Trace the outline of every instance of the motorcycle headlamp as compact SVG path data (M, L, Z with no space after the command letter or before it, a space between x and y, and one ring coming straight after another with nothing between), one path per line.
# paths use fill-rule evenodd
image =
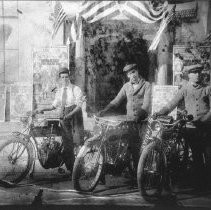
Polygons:
M99 125L95 125L93 129L94 133L94 135L98 135L101 134L102 130L102 129Z
M157 132L159 132L161 130L161 126L159 122L158 121L154 121L153 123L152 121L151 127L152 131Z

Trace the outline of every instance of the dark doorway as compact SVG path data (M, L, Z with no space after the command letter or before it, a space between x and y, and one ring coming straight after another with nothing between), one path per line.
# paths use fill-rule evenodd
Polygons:
M127 80L125 76L122 71L123 67L128 63L135 63L139 66L140 74L146 79L148 79L149 65L149 59L147 41L143 39L142 33L138 30L132 27L127 23L119 22L111 23L107 24L103 23L93 24L86 28L85 32L86 42L85 50L86 54L86 91L88 98L89 104L93 104L95 110L100 110L106 106L117 94L123 85ZM125 104L115 111L120 114L125 114Z

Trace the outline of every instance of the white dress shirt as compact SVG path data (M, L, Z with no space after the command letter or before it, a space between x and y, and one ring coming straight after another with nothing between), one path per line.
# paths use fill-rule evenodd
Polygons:
M67 86L67 96L66 103L65 107L69 107L73 105L76 105L81 107L83 102L82 100L83 96L83 94L80 88L77 86L70 84L72 85ZM53 100L52 106L56 108L61 107L62 103L62 97L64 89L64 87L62 87L57 90L54 101Z

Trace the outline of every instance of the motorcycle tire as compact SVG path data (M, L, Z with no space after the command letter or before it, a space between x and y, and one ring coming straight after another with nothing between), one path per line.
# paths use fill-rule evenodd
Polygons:
M77 191L89 192L93 191L97 185L102 174L103 167L104 157L101 149L100 151L98 147L93 146L90 148L86 147L88 146L83 146L79 152L79 153L74 163L72 177L73 185L74 189L79 190ZM83 151L83 152L80 151L84 150Z
M33 148L30 142L25 139L22 138L17 136L9 136L9 138L5 143L1 145L0 150L0 180L11 182L16 184L24 179L29 172L32 166L33 162Z
M137 176L138 188L142 197L146 198L155 197L159 197L161 194L164 184L165 167L166 163L166 159L164 154L158 147L156 143L157 142L152 142L144 148L142 152L139 160L137 172Z

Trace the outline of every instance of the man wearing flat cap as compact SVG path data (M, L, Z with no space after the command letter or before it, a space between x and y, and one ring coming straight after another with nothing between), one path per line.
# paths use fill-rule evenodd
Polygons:
M194 187L198 188L203 187L203 184L205 172L205 168L203 159L203 155L205 150L205 146L206 138L203 139L203 137L207 132L210 128L211 123L211 87L202 85L201 80L201 71L203 70L203 66L199 64L195 64L183 69L188 73L189 80L187 84L182 87L172 101L165 107L164 107L158 112L154 114L156 116L169 114L181 101L184 101L185 109L189 115L193 115L193 122L194 126L190 126L186 128L184 133L186 141L187 141L191 148L192 152L194 168L194 177L195 175L194 183L197 185Z
M116 97L98 114L102 116L108 111L112 108L116 108L117 107L122 103L124 99L127 99L127 103L126 108L127 112L127 116L131 119L137 122L141 121L147 117L149 112L150 112L151 94L151 87L150 83L144 80L141 75L140 76L138 72L137 65L135 64L128 64L123 68L123 72L125 72L129 80L130 81L123 85L123 86ZM138 164L139 154L138 146L137 145L139 138L137 135L133 140L131 136L131 146L131 147L133 155L133 159L135 163L134 166L136 168ZM132 136L133 135L134 133L130 135Z
M73 134L73 130L75 130L76 126L80 126L81 133L83 133L83 121L81 108L83 101L83 94L81 90L78 86L74 85L70 82L69 73L69 69L68 69L64 67L59 70L59 76L61 87L57 90L54 101L53 102L49 107L35 110L35 113L42 113L45 111L50 111L56 109L56 108L60 109L61 126L62 134L62 138L64 147L63 156L66 167L71 173L73 171L72 170L75 158L74 157ZM83 135L81 135L79 141L80 142L74 142L78 144L78 145L82 143L83 139Z

